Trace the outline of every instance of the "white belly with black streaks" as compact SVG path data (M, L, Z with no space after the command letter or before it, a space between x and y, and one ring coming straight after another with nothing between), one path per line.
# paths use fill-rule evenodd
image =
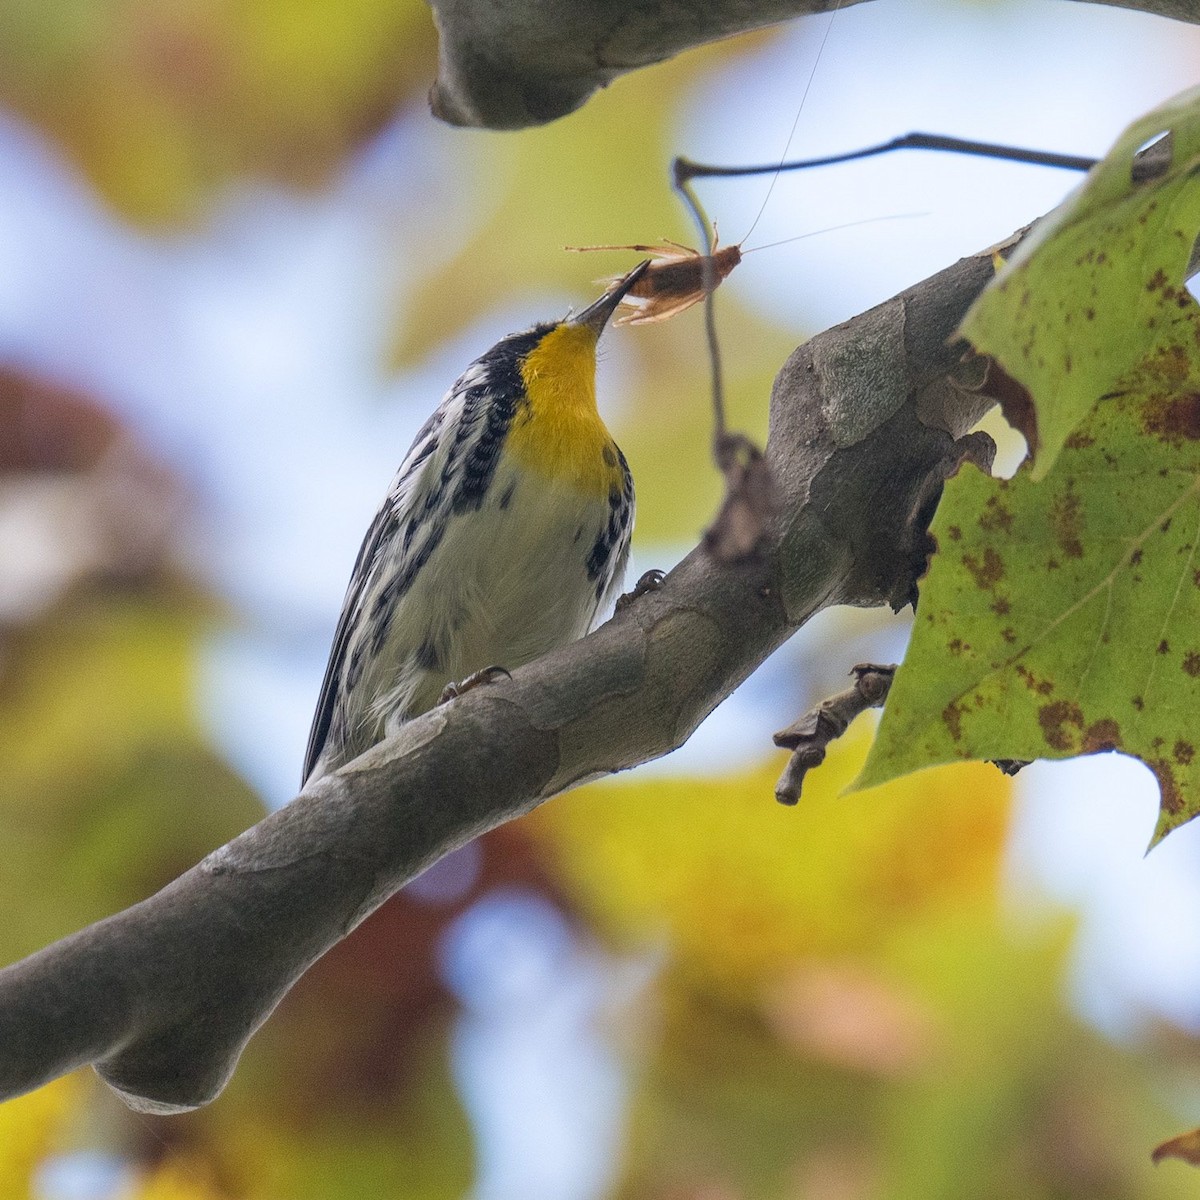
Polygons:
M584 495L569 486L501 463L481 509L450 515L444 536L394 610L384 648L359 683L359 695L376 696L369 711L358 718L381 733L390 733L403 721L435 705L446 684L492 665L513 669L588 632L601 606L621 587L628 544L614 548L614 561L596 578L588 577L588 557L611 516L607 498Z

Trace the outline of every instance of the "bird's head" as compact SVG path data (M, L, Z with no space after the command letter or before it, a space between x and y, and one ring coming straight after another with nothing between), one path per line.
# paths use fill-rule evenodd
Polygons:
M596 345L614 311L627 293L641 277L649 265L649 260L641 263L609 288L600 298L577 315L570 316L550 327L521 363L521 371L526 388L531 394L547 387L564 392L594 396Z

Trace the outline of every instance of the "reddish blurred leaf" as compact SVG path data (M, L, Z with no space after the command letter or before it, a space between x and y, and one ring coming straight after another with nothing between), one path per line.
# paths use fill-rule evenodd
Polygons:
M8 368L0 367L0 473L19 471L79 472L95 467L121 434L119 423L100 404L77 391L56 383Z
M1200 1166L1200 1129L1196 1129L1167 1140L1155 1147L1151 1155L1152 1161L1157 1164L1166 1158L1176 1158L1195 1166Z
M938 1039L937 1021L931 1007L904 988L864 964L848 960L840 963L814 962L799 965L770 991L765 1007L770 1024L781 1041L799 1053L835 1066L883 1077L904 1076L928 1063Z
M0 624L26 623L42 615L71 587L88 579L144 580L164 564L185 497L175 478L136 445L131 435L98 403L74 390L10 370L0 370Z

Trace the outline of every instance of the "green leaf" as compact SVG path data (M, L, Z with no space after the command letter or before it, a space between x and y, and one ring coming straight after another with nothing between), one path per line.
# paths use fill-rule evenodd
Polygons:
M1200 162L1200 88L1182 94L1131 125L1085 183L1022 243L1008 265L967 314L960 331L981 351L992 355L1033 397L1035 428L1026 431L1034 454L1033 479L1045 478L1073 430L1159 342L1173 314L1189 302L1181 286L1200 226L1200 184L1193 175ZM1168 131L1172 136L1171 161L1165 172L1135 183L1132 158L1139 149Z
M1095 409L1067 439L1053 474L1040 484L1026 465L1011 481L995 480L972 469L950 481L932 528L939 547L922 588L912 644L892 689L875 745L856 787L867 787L927 765L975 758L1060 758L1116 748L1142 759L1157 777L1162 793L1156 840L1200 812L1200 762L1196 714L1200 709L1200 473L1200 310L1191 300L1178 309L1158 350L1122 383L1121 394Z

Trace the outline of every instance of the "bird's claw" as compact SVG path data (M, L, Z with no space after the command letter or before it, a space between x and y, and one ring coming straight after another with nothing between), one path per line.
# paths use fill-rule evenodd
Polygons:
M439 705L463 695L479 686L494 683L503 678L511 679L511 674L505 667L494 665L483 668L473 673L461 681L448 683L443 690L438 701Z
M631 591L620 596L617 600L615 606L615 611L620 612L629 605L642 596L661 588L665 580L665 573L657 569L652 569L645 572L638 580Z

